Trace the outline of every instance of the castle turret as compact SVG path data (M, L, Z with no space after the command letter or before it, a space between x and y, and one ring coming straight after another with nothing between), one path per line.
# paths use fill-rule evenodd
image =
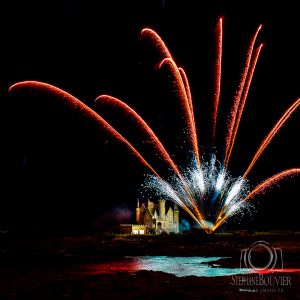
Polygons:
M148 199L147 203L147 207L152 213L152 211L154 208L154 202L153 202Z
M179 210L177 204L174 204L174 218L173 223L174 221L173 225L174 223L174 233L179 233Z
M165 202L167 201L160 199L162 200L157 201L159 202L159 216L161 219L165 219Z
M136 215L136 223L139 224L140 224L141 220L141 217L140 212L141 214L140 209L139 200L137 200Z

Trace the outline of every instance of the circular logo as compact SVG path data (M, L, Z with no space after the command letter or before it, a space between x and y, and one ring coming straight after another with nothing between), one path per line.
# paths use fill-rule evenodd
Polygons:
M277 252L273 249L275 248L271 247L269 243L265 241L255 241L249 248L244 258L249 266L253 269L259 271L267 270L268 269L272 269L275 267L277 260Z

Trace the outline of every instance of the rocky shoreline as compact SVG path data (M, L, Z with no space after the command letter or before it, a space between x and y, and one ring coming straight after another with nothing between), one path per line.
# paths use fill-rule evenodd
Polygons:
M241 249L248 247L258 237L228 237L224 236L206 237L166 236L167 237L147 236L142 237L109 235L93 235L89 236L52 238L41 239L41 238L20 239L8 237L1 237L0 271L0 299L104 299L224 299L288 299L300 299L300 273L290 273L270 274L274 276L289 276L292 285L286 286L248 286L243 284L237 285L232 276L216 277L198 277L194 276L178 277L163 272L139 271L131 273L125 272L117 272L113 274L100 274L78 271L80 266L87 265L128 255L134 256L145 255L190 256L219 256L232 258L219 260L218 265L229 268L238 267ZM285 268L300 268L300 238L288 236L263 236L258 240L267 240L272 246L282 248Z

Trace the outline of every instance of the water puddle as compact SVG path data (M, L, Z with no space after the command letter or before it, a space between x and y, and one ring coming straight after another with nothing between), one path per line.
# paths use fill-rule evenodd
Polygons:
M241 274L248 274L252 272L252 269L240 268L224 268L217 264L220 259L229 258L227 257L182 257L160 256L129 256L121 259L97 264L89 265L89 273L94 274L111 274L119 272L135 273L135 272L143 270L169 273L179 277L194 276L207 277L227 276Z

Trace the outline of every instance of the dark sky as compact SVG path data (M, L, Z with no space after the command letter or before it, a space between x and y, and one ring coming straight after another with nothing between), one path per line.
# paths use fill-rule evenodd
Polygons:
M239 79L250 39L259 24L263 24L263 29L257 41L265 43L255 75L230 165L232 175L237 177L244 171L261 140L288 106L300 96L299 72L300 66L300 53L298 9L293 1L207 1L114 1L83 1L66 0L56 1L22 2L12 1L5 6L1 3L1 51L0 77L1 107L1 198L0 221L1 228L59 231L88 228L100 228L116 217L128 216L128 212L134 208L145 170L124 147L95 128L94 124L84 118L62 108L46 97L26 94L21 97L8 97L7 88L16 81L35 80L50 83L67 91L91 107L95 98L102 93L119 97L139 112L151 124L174 155L180 156L176 123L178 119L176 105L170 105L172 98L171 87L164 77L154 70L155 52L140 43L139 33L143 27L150 27L157 31L167 44L177 63L186 69L191 84L202 149L206 153L210 151L211 122L211 105L213 89L213 69L215 42L215 28L219 17L224 16L224 55L218 145L222 145L226 119ZM300 179L293 179L253 200L257 211L251 219L245 218L240 225L235 221L232 226L254 228L299 228L298 206L299 198L297 191ZM265 152L249 176L251 186L283 169L299 166L299 111L280 132Z

